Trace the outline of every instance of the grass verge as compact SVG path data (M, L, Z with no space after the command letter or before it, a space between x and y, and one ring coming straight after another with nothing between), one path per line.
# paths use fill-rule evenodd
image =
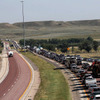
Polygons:
M71 97L68 84L65 79L60 70L53 70L54 68L55 67L51 64L40 58L39 57L32 54L28 52L24 53L21 53L33 61L36 65L37 66L38 66L40 73L41 78L41 82L40 87L37 94L36 95L34 100L71 100Z

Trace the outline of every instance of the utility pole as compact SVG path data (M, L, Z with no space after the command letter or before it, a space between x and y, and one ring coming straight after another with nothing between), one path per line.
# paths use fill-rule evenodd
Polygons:
M25 49L25 29L24 16L24 1L21 1L22 5L22 11L23 23L23 36L24 44L23 45Z

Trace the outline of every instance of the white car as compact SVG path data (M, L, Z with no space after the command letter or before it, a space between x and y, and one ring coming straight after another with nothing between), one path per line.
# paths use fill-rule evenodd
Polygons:
M98 95L95 95L93 100L100 100L100 94L96 94Z
M96 83L96 78L94 78L91 76L87 77L86 76L85 83L86 88L87 87L91 84L96 84L97 82Z

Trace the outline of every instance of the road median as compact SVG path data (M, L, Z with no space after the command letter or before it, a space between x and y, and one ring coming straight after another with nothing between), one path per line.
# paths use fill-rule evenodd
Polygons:
M9 69L9 64L8 60L7 53L5 45L5 42L4 44L4 48L1 55L1 63L0 76L0 83L2 83L2 82L6 77L8 75Z

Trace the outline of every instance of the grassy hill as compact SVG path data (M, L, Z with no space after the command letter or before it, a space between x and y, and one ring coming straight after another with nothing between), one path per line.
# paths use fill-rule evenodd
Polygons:
M60 21L41 21L29 22L25 22L25 26L26 28L37 27L61 27L74 26L86 26L84 25L89 26L100 26L100 20L84 20L82 21L70 21L66 22ZM20 27L22 27L22 23L14 23L13 25Z
M100 38L100 20L85 20L81 21L70 21L66 22L60 21L41 21L29 22L25 22L25 34L26 38L42 39L55 38L62 38L60 39L68 38L81 38L90 36L97 40L99 40ZM22 38L23 38L23 31L22 27L23 23L16 23L12 24L6 23L1 23L0 26L0 37L3 38L18 39L18 40Z

